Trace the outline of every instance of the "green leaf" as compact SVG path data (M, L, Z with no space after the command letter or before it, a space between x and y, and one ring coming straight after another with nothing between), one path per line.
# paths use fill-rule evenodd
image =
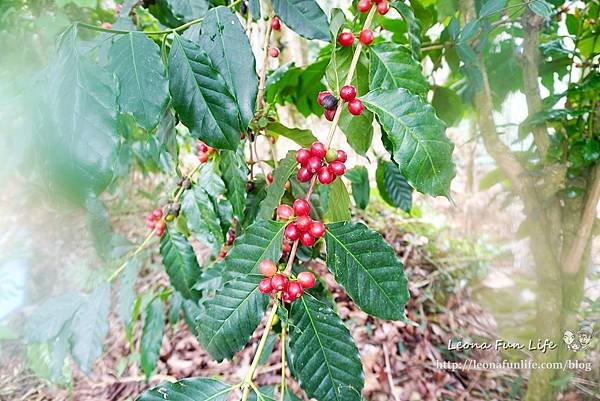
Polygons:
M330 41L329 30L329 25L326 15L315 0L273 0L272 5L276 15L284 22L286 26L307 39L316 39L326 41Z
M118 99L121 112L131 113L140 126L147 131L153 130L157 125L167 105L169 99L168 84L158 45L142 33L130 33L122 36L113 43L109 51L109 69L115 74L119 81L120 91Z
M325 73L327 82L333 93L339 93L340 89L344 86L351 66L356 46L349 46L339 48L333 52ZM369 61L364 51L360 56L351 84L355 86L359 97L369 91L368 72Z
M248 193L246 200L246 204L243 222L243 226L246 227L254 222L260 209L259 206L260 204L266 196L266 191L267 183L263 176L254 179L254 187L252 191Z
M255 68L255 60L250 43L244 29L241 25L238 18L229 8L220 6L212 9L207 13L201 25L201 33L198 45L209 55L213 65L222 75L235 98L240 112L242 124L242 131L245 131L254 115L255 106L258 87L258 79Z
M212 250L213 254L217 254L221 248L224 241L224 237L221 228L218 214L210 197L202 186L202 181L199 181L200 184L194 185L191 189L184 192L181 208L186 218L186 224L191 233Z
M160 247L160 253L162 257L163 264L165 267L171 283L176 290L185 298L190 299L195 301L199 299L199 293L193 289L194 285L200 276L201 271L193 249L184 236L180 233L172 229L168 229L161 238Z
M328 196L327 205L327 211L325 215L325 219L332 222L339 221L345 221L351 219L350 208L350 198L346 187L341 179L342 178L337 178L331 183Z
M397 165L392 162L380 160L376 171L376 179L378 190L382 198L390 205L401 209L407 212L410 212L412 205L412 194L413 190L401 173Z
M410 50L401 45L389 42L384 42L371 47L371 53L369 69L370 80L369 85L371 89L390 89L403 88L424 98L428 91L429 85L426 79L422 73L421 64L414 59Z
M293 141L303 147L309 147L314 142L318 140L309 129L289 128L282 124L278 122L270 122L266 128L268 135L282 136L292 140Z
M251 14L255 21L256 20L261 18L260 0L249 0L248 4L249 6L249 10Z
M243 151L219 151L220 162L219 165L222 172L222 176L227 188L227 196L233 208L233 214L238 217L238 221L243 221L246 196L246 185L248 173L248 168L245 160Z
M393 145L393 158L399 166L402 174L414 188L426 194L435 195L449 195L450 183L455 174L455 168L452 158L453 145L446 136L444 124L437 118L433 108L419 97L402 88L395 90L375 90L368 93L362 100L366 107L377 115L378 120L382 127L387 133Z
M50 298L37 307L28 318L26 324L24 332L25 338L28 342L45 342L59 335L64 326L70 321L77 310L85 299L78 293L67 293L65 294Z
M271 219L276 209L279 205L282 197L285 191L285 184L290 178L296 170L298 164L295 158L295 151L289 151L285 158L281 159L278 164L278 167L273 170L273 183L269 185L268 184L266 198L260 203L259 218L266 219Z
M489 16L498 12L504 8L508 0L486 0L483 4L479 12L479 17L482 18Z
M326 237L327 257L327 266L334 275L337 282L341 284L357 306L370 315L389 320L399 320L404 318L404 308L408 298L407 281L404 275L403 266L394 253L393 249L384 241L380 234L370 230L364 224L357 222L340 222L327 225Z
M196 336L198 336L197 328L196 327L196 323L200 317L201 311L197 303L188 299L184 299L182 304L183 308L183 312L184 320L187 326L188 330Z
M201 183L202 187L211 197L216 198L226 193L226 186L216 168L216 164L213 160L209 160L207 163L203 164L199 170L197 182Z
M157 362L159 358L165 324L165 309L164 304L160 298L156 298L147 307L143 329L140 344L140 348L141 358L140 365L146 377L149 378L154 370Z
M364 380L361 362L357 348L347 328L331 308L308 294L305 295L293 303L291 309L291 320L289 337L290 353L290 359L300 385L309 398L314 398L320 401L360 401Z
M259 220L247 228L244 234L237 238L232 249L229 252L224 260L225 266L224 271L229 277L258 272L258 266L263 259L270 259L276 262L280 259L282 252L283 231L285 227L284 223L268 220Z
M177 27L193 20L204 17L208 9L209 5L208 0L158 0L158 4L161 11L162 16L165 23L172 27Z
M406 23L408 28L408 32L407 33L409 42L415 59L419 60L421 52L421 25L419 21L415 16L413 11L410 6L401 1L395 1L390 4L390 6L396 9L402 17Z
M533 0L527 4L531 11L547 20L553 15L553 5L544 0Z
M356 206L361 209L365 209L369 203L370 191L370 186L367 168L363 166L356 166L346 172L345 177L350 180L352 189L352 195L354 199Z
M228 394L232 390L231 386L215 379L203 378L188 378L172 383L167 382L163 383L158 386L146 391L139 396L136 401L188 401L192 400L197 401L227 401Z
M131 321L133 310L133 306L136 298L135 289L135 283L137 279L140 265L139 260L135 256L129 260L123 272L120 276L120 282L117 294L117 303L116 307L123 324L127 326Z
M223 149L236 150L240 140L240 133L243 129L240 124L239 112L235 98L230 92L226 82L219 72L213 65L206 52L192 42L175 34L169 56L169 82L174 108L178 113L182 122L189 128L192 135L200 139L210 146Z
M184 298L176 291L174 291L169 298L169 304L168 319L170 324L173 325L177 324L179 320L183 304Z
M226 358L231 359L235 353L241 350L248 341L262 319L270 298L258 291L258 283L265 277L257 274L239 276L224 284L214 297L204 301L201 306L203 313L197 327L200 342L205 350L219 362Z
M338 123L339 127L345 135L350 146L359 154L364 155L371 148L373 133L373 113L367 110L363 111L362 115L356 116L350 114L346 107L342 112Z
M88 375L94 362L98 358L102 355L102 344L105 337L108 333L109 325L109 316L111 304L111 289L109 283L104 283L99 286L91 293L87 297L83 304L79 307L73 318L71 325L72 332L71 336L72 354L75 361L82 371Z
M431 103L433 107L434 107L439 118L449 126L453 126L457 124L461 121L464 114L464 110L462 102L459 95L453 90L445 87L435 86L433 90L433 97Z

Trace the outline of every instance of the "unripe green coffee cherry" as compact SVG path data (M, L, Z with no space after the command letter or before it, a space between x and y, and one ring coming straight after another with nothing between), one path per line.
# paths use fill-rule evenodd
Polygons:
M337 159L338 156L337 151L331 148L327 150L327 152L325 158L327 162L331 162Z

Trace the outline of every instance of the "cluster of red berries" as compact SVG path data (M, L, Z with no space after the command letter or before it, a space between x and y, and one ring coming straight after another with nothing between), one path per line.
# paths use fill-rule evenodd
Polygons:
M296 159L301 166L297 174L297 179L301 182L308 182L316 174L320 183L326 185L331 183L338 176L342 176L346 171L345 161L347 160L347 153L341 150L330 149L326 150L324 145L320 142L314 142L309 149L301 148L296 153Z
M354 43L355 37L353 33L348 31L344 31L338 35L338 43L342 46L347 47L345 46L350 46ZM359 34L359 41L364 45L369 45L373 42L374 38L374 32L369 29L363 29Z
M163 212L161 208L156 208L146 216L147 227L155 231L155 235L159 237L163 235L166 228L166 223L163 217Z
M271 23L271 28L276 31L279 31L281 28L281 22L279 18L275 16L275 17L272 18ZM274 58L278 58L280 54L280 50L276 47L270 47L268 50L269 55Z
M291 280L284 274L278 273L278 269L274 262L269 259L264 259L259 266L259 270L266 278L262 279L258 286L259 291L264 294L270 294L275 295L281 292L281 300L287 303L291 303L302 296L305 290L314 287L316 280L314 275L309 272L300 272L295 280Z
M357 98L357 89L352 85L345 85L340 90L339 96L343 101L347 102L349 112L354 115L360 115L364 110L364 106L361 100ZM337 99L330 91L323 91L318 94L317 103L326 109L325 114L326 119L332 121L335 115L338 103Z
M326 228L322 221L313 220L310 216L310 204L304 199L296 199L293 204L293 208L288 205L282 204L277 207L277 215L279 219L287 221L293 218L296 219L287 225L284 232L285 238L293 242L299 240L305 246L309 247L313 246L316 240L325 234Z
M196 146L198 159L200 163L205 163L208 159L210 154L214 153L217 150L207 145L203 142L201 141L197 141Z
M389 10L390 6L388 0L359 0L357 4L357 8L360 12L364 13L369 11L373 3L376 4L377 10L381 15L386 15Z

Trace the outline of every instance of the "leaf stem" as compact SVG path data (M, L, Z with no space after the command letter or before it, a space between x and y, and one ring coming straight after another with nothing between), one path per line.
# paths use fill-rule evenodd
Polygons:
M243 392L241 401L247 401L251 387L252 387L254 375L259 363L261 356L263 352L270 332L272 328L274 319L278 308L278 302L276 299L275 301L269 315L265 329L259 344L253 360L248 372L242 382L241 385Z

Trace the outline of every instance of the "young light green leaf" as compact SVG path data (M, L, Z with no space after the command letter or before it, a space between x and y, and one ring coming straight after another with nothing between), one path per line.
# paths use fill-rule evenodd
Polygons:
M351 219L350 208L350 198L346 187L341 178L338 177L331 183L327 201L327 207L325 215L325 220L330 222L341 221L345 221Z
M70 321L77 310L84 301L84 299L79 293L68 293L53 297L48 299L38 306L28 318L26 324L24 332L27 342L45 342L57 336L66 324Z
M219 6L208 11L201 25L201 34L199 38L199 45L209 56L214 66L222 75L235 98L240 112L243 132L247 128L251 119L253 118L258 87L258 79L255 68L255 60L250 43L244 29L241 25L237 16L227 7Z
M393 146L393 158L400 167L401 173L414 188L426 194L435 195L449 195L450 183L455 174L455 168L452 158L452 152L454 147L445 134L445 126L437 117L432 107L417 96L402 88L393 90L382 90L378 89L370 92L362 99L367 109L375 113L381 126L386 132Z
M289 128L282 124L278 122L271 122L266 126L267 133L271 135L282 136L292 140L299 145L303 147L309 147L314 142L318 140L309 129Z
M291 308L289 341L290 349L290 359L301 388L305 391L308 397L317 399L321 401L360 401L362 389L364 385L363 373L358 350L347 328L334 311L327 305L317 300L308 293L293 303Z
M133 32L122 36L113 43L109 51L109 69L115 74L119 81L120 91L118 98L120 110L126 113L131 113L139 125L147 131L153 130L157 125L167 105L169 99L168 82L166 78L166 71L161 59L160 50L157 44L142 33Z
M148 306L146 310L145 319L140 344L140 348L141 358L140 365L146 377L149 378L154 370L159 357L165 325L165 309L164 304L160 298L156 298Z
M341 284L357 306L370 315L389 320L399 320L404 318L404 308L408 298L407 281L404 275L403 266L394 253L393 249L384 241L380 234L372 231L362 223L356 222L340 222L327 225L326 237L327 257L327 266L334 275L337 282Z
M188 378L173 383L167 382L163 383L158 386L146 391L139 396L135 401L188 401L192 400L197 401L227 401L228 394L232 390L231 386L215 379L203 378Z
M397 165L392 162L380 160L376 171L376 179L378 190L382 198L390 205L401 209L408 212L412 209L412 194L413 190L401 173Z
M371 54L369 68L369 72L370 80L369 85L371 89L390 89L403 88L408 90L412 93L425 98L429 88L428 82L422 72L421 65L413 57L411 51L402 45L389 42L385 42L371 46Z
M136 296L135 291L135 282L136 282L140 266L138 258L134 257L128 261L123 273L120 276L119 288L117 294L117 303L116 307L123 324L127 326L131 321L133 311L133 307Z
M264 277L257 274L240 275L226 283L219 289L214 297L206 300L202 304L202 319L198 322L197 329L200 342L205 350L210 353L212 357L219 361L232 358L234 354L243 348L261 321L269 301L269 296L258 292L258 284Z
M203 188L202 185L194 185L191 189L184 192L181 209L186 218L187 227L194 236L210 248L214 255L218 253L224 240L219 218L210 197Z
M184 236L180 233L172 229L168 229L161 238L160 247L160 252L162 260L171 283L176 290L180 292L183 297L194 301L198 300L200 295L198 291L194 290L193 288L201 273L200 267L193 249Z
M248 168L246 164L243 151L222 151L218 153L220 158L219 166L222 173L222 177L225 182L227 189L227 196L233 208L233 213L241 223L243 221L246 196L246 184L248 176Z
M370 186L367 168L363 166L356 166L346 172L345 176L351 183L352 191L352 195L354 199L356 206L361 209L365 209L369 203L370 191Z
M173 41L169 57L169 83L174 107L184 124L189 128L192 135L202 140L210 146L217 148L235 150L239 144L241 128L238 106L235 99L230 92L226 82L219 72L213 65L208 56L198 45L174 33Z
M344 86L351 66L355 50L355 46L349 46L339 48L333 52L325 73L327 82L333 93L339 93L340 89ZM360 96L369 91L368 72L369 61L365 53L361 53L351 84L356 87L358 95Z
M346 137L349 145L359 154L364 155L371 147L373 135L373 113L367 110L363 111L362 115L356 116L350 114L346 107L341 114L339 122L339 127Z
M259 218L264 219L271 219L283 196L285 191L285 184L295 172L298 164L295 158L295 151L289 151L285 158L281 159L278 164L278 167L273 170L273 182L267 188L267 193L265 199L260 203Z
M329 30L329 25L326 15L315 0L273 0L272 5L276 15L291 29L307 39L316 39L326 41L330 41Z

